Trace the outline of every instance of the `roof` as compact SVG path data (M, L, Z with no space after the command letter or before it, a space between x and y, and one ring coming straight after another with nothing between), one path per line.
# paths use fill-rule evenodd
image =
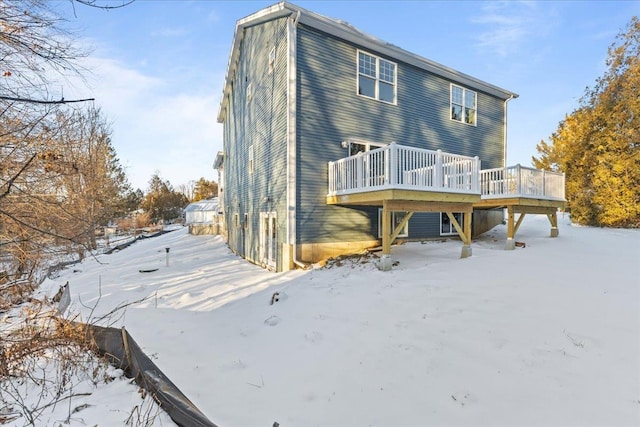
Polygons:
M195 202L191 203L183 210L186 212L209 211L213 211L217 213L219 204L218 203L218 198L214 198L210 199L202 200Z
M231 83L237 67L240 53L240 47L245 28L275 19L296 14L299 23L300 23L377 52L395 60L406 63L425 70L444 78L503 99L517 98L518 94L486 82L408 51L361 31L344 21L331 18L312 12L288 2L284 1L270 6L237 21L232 47L228 63L224 87L218 115L218 122L223 123L228 96L231 90Z

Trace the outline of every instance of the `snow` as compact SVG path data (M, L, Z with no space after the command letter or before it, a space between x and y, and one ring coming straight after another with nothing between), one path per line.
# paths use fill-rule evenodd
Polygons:
M544 216L527 216L516 237L527 247L505 252L506 226L499 226L472 243L473 257L460 259L460 241L415 242L392 247L392 258L400 263L389 272L378 271L374 258L357 257L311 270L272 274L233 255L219 236L191 236L185 228L137 243L119 252L88 259L43 284L44 289L55 290L69 280L72 298L69 314L77 313L86 321L108 314L116 307L144 298L102 324L125 328L161 369L202 412L220 426L319 425L344 426L486 425L535 426L640 426L640 231L571 226L568 217L560 217L560 237L548 238L550 225ZM131 408L137 389L126 382L126 387L82 397L93 409L106 405ZM87 425L122 425L129 412L84 410L81 421ZM159 426L170 424L165 417L158 417ZM270 305L274 293L279 292L279 300ZM119 380L104 385L112 390ZM168 266L166 248L170 248Z

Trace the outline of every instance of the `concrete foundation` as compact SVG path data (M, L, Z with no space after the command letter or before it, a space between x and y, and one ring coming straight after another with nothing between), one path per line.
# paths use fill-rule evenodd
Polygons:
M390 271L392 268L392 260L390 255L382 255L379 260L378 267L381 271Z
M507 240L505 246L505 250L514 250L515 248L515 240L511 238L507 238Z
M550 237L554 238L559 236L559 229L556 227L552 227L550 231Z
M463 245L462 247L461 254L461 258L466 258L472 256L472 249L470 245Z

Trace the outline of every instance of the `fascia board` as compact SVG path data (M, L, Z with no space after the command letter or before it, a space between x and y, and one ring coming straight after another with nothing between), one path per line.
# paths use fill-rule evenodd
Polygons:
M349 24L333 20L303 9L300 18L300 23L332 35L349 42L377 52L397 61L406 63L472 89L476 89L502 99L517 98L518 94L514 93L433 61L412 53L368 34L361 32Z

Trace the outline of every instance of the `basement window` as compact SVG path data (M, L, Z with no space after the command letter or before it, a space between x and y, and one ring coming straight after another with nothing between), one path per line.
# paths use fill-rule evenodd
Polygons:
M392 233L395 229L402 221L406 214L406 212L402 211L392 211L391 214L392 227L391 231ZM378 238L382 238L382 210L380 207L378 210ZM397 237L408 237L409 233L409 228L408 226L409 222L407 222L400 233L399 233Z

